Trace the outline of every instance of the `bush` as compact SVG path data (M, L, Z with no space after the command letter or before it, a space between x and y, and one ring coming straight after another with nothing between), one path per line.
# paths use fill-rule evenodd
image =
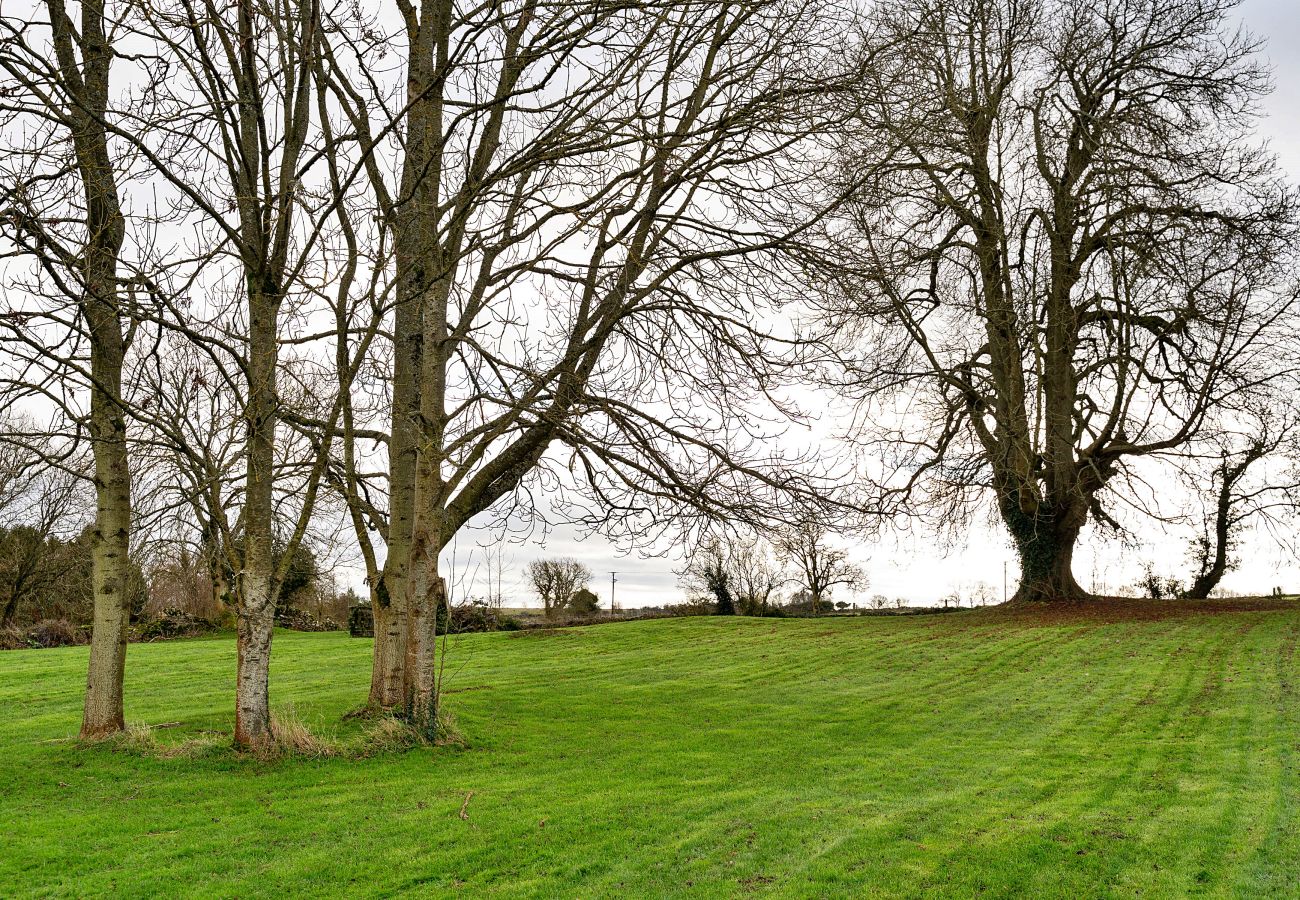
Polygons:
M518 630L522 626L518 619L503 614L498 610L478 602L471 602L452 607L448 629L453 634Z
M588 589L582 588L572 594L566 604L568 610L579 615L589 615L599 611L599 600L596 594Z
M82 645L89 642L89 629L79 627L64 619L46 619L25 627L10 625L0 630L0 649L24 649Z
M159 617L142 624L138 630L141 641L152 641L197 636L209 633L216 629L216 624L181 610L169 608L164 610Z
M296 608L280 620L280 625L291 630L306 632L327 632L341 630L341 626L331 618L318 618L311 613L301 608Z

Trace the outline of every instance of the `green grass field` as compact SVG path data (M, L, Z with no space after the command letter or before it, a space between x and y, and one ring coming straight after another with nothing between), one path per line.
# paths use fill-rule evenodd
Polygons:
M76 745L84 648L0 653L0 895L380 896L405 895L640 897L652 896L1279 897L1300 895L1297 660L1300 609L1225 606L1208 613L1172 605L1048 615L986 611L927 617L808 620L677 619L558 631L468 636L453 644L448 698L466 744L360 758L255 760L218 745L193 758ZM230 726L235 644L226 638L130 647L128 719L145 723L181 723L157 732L167 742ZM340 722L368 685L370 642L335 634L280 633L275 644L273 695L318 732L343 740L362 725Z

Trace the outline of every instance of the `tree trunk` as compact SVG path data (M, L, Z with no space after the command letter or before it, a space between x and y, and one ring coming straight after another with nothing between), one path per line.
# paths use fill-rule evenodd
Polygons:
M242 587L237 629L238 662L237 667L235 740L240 747L254 747L270 740L269 673L274 615L270 581L247 573Z
M438 632L439 614L446 604L447 591L446 582L438 573L438 548L419 541L417 553L413 556L410 582L411 594L408 610L408 627L405 668L407 676L406 718L419 734L429 740L436 740L439 699L438 666Z
M1208 599L1210 592L1216 588L1227 571L1227 547L1230 535L1227 526L1216 526L1214 554L1208 566L1204 566L1184 595L1186 599L1202 600Z
M409 299L399 303L395 315L395 354L390 448L390 516L386 556L375 612L375 638L369 703L372 707L395 708L404 703L408 591L407 584L411 555L414 512L417 445L416 440L419 406L419 374L421 363L421 326L417 302Z
M127 587L131 514L131 490L121 380L125 343L121 321L116 270L125 228L102 119L107 106L108 79L112 53L103 30L103 5L99 2L83 3L81 35L75 36L62 4L50 4L59 64L74 71L73 40L79 41L85 68L77 97L73 141L86 202L87 240L83 262L84 290L82 311L89 329L92 373L90 432L94 461L97 502L95 527L92 536L92 579L94 595L94 618L81 737L97 737L124 730L123 683L130 611Z
M1072 572L1073 550L1083 523L1075 509L1067 508L1064 512L1029 515L1003 504L1003 515L1015 542L1020 560L1021 580L1013 600L1041 602L1077 602L1091 599L1091 595L1078 584Z
M1232 538L1231 532L1232 494L1234 486L1247 467L1259 454L1251 456L1239 467L1229 467L1226 462L1219 469L1220 481L1216 503L1212 558L1207 559L1202 556L1200 571L1185 595L1187 599L1205 600L1227 572L1229 544Z
M93 628L81 733L81 738L95 738L124 730L124 674L130 609L127 588L130 523L130 484L123 414L115 401L103 396L104 392L96 389L92 398L93 431L101 436L94 445L97 501L96 523L92 536L92 580L94 596Z
M276 417L276 372L278 363L276 298L263 294L250 283L248 418L249 426L243 570L240 583L237 638L238 656L235 741L241 747L249 747L270 739L269 670L275 603L275 570L273 488Z

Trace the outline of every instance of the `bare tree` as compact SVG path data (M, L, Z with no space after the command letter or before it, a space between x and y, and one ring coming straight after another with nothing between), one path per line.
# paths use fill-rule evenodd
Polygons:
M537 559L529 563L525 572L531 586L542 602L545 613L548 618L565 607L571 597L579 590L587 587L592 579L592 572L586 565L573 558Z
M393 44L375 22L332 23L338 34L323 68L355 134L392 249L390 276L372 279L392 286L393 353L388 383L386 510L378 510L388 551L375 589L378 621L371 703L399 707L424 731L435 727L435 614L447 589L437 569L441 551L473 516L533 518L533 487L567 485L551 508L597 527L637 534L722 510L741 519L766 518L777 505L757 495L812 489L813 484L765 448L744 411L750 400L767 400L800 364L801 339L784 317L763 315L794 272L784 249L799 240L808 223L775 231L759 227L809 168L822 103L836 82L822 61L830 32L815 2L760 2L718 6L659 0L635 6L518 2L485 11L443 3L401 4L404 89L398 102L372 73ZM359 506L369 506L357 467L346 493Z
M229 523L220 497L205 498L206 523L230 559L235 578L239 641L235 739L245 747L270 738L269 669L272 629L279 588L307 532L323 480L344 395L377 330L377 320L363 333L317 328L321 298L335 289L346 299L352 283L348 269L335 270L334 244L346 241L343 199L348 178L332 166L342 139L330 132L320 111L317 77L322 43L322 6L310 0L270 6L243 0L221 8L200 0L138 4L137 38L149 42L154 95L167 116L114 132L148 163L151 172L173 195L170 216L193 226L193 246L168 261L168 280L150 279L146 284L161 312L150 320L157 333L179 332L211 360L245 427L240 449L243 473L237 522ZM171 451L189 457L196 487L209 492L218 484L202 444L166 404L156 415L139 403L135 412ZM313 353L338 342L353 354L331 383L312 377Z
M111 146L110 72L117 53L111 42L123 11L100 0L82 0L76 22L62 0L49 0L33 11L32 19L0 16L0 65L11 85L0 107L13 121L13 132L31 143L9 149L1 194L7 235L20 251L32 258L47 287L73 303L75 319L66 318L56 309L45 317L47 328L33 327L22 309L6 309L7 336L18 356L34 364L20 368L19 388L63 405L61 395L41 391L40 369L81 387L89 394L89 414L82 420L93 451L97 514L92 540L95 616L81 736L96 737L123 730L123 678L129 617L127 584L131 533L131 484L122 375L129 339L118 271L127 228L119 194L120 169ZM88 345L88 362L76 348L81 336ZM58 336L49 326L67 328ZM71 353L59 352L71 343Z
M1085 522L1110 523L1105 499L1123 491L1134 459L1181 447L1199 432L1208 412L1271 370L1257 367L1257 351L1293 328L1294 292L1285 286L1285 257L1295 238L1293 201L1271 155L1250 140L1257 102L1268 81L1253 40L1236 27L1232 0L887 0L874 6L856 127L847 133L832 189L852 192L851 212L826 231L835 261L826 273L827 311L852 359L844 389L859 402L860 441L883 461L886 475L872 479L881 511L938 511L944 524L960 528L983 498L992 499L1020 554L1019 599L1058 600L1085 597L1071 570L1072 551Z
M767 612L776 594L790 579L763 541L756 537L746 540L735 540L728 544L728 566L731 590L739 612L746 615L761 615Z
M813 615L819 614L820 606L835 587L845 587L852 590L864 588L868 583L864 570L850 562L848 552L830 543L831 536L825 526L815 522L807 522L786 530L777 541L778 553L795 567L798 579L809 593Z
M682 586L695 597L711 597L718 615L735 616L737 612L732 585L733 574L727 544L720 538L713 536L703 541L691 555L680 579Z
M1206 599L1238 562L1235 553L1244 531L1253 526L1270 529L1288 544L1291 540L1293 518L1300 505L1300 474L1297 470L1300 446L1300 420L1287 406L1288 401L1275 395L1267 405L1253 407L1232 418L1237 427L1227 427L1220 416L1218 427L1191 447L1183 460L1182 472L1202 505L1197 519L1198 533L1192 542L1191 555L1195 570L1190 586L1182 595L1190 599Z
M680 583L690 593L712 597L720 615L762 615L769 610L778 590L790 580L764 543L758 536L714 535L705 539L690 556L680 578Z

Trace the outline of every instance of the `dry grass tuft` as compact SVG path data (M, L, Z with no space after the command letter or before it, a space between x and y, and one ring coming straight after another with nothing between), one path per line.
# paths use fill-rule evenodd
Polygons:
M175 726L176 722L163 725L151 725L137 722L127 724L125 731L93 741L82 742L101 746L112 751L159 759L195 758L206 754L221 745L220 736L208 733L193 736L177 742L158 740L158 729Z
M254 747L242 750L232 747L228 731L204 731L180 741L159 740L159 730L180 726L179 721L160 724L129 723L125 731L96 740L79 742L86 746L101 746L113 752L127 753L157 759L191 759L211 754L234 751L237 755L263 762L274 762L293 759L351 758L356 759L403 752L422 747L468 747L467 743L457 728L453 716L445 710L439 715L436 737L431 741L405 720L386 711L374 711L367 714L364 730L345 739L338 740L315 734L299 716L291 703L272 713L270 737Z
M338 755L339 749L330 741L313 734L309 727L299 718L292 704L288 704L280 710L271 714L271 738L254 749L254 753L264 759L295 757L322 758Z

